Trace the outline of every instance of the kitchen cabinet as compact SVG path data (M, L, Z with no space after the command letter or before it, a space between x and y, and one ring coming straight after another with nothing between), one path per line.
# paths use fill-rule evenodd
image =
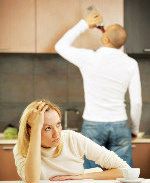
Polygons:
M12 0L0 0L0 48L0 52L8 52L13 53L17 52L18 53L22 52L26 53L27 52L35 52L35 0L28 0L24 1L16 0L10 1Z
M92 3L88 0L60 0L62 1L57 0L53 1L45 0L37 0L37 41L37 45L36 49L38 53L42 52L43 53L55 52L54 46L55 44L67 30L77 23L81 18L85 18L88 12L87 8L92 5L93 6L102 13L102 14L104 18L104 24L107 25L114 23L118 23L122 25L123 23L123 0L112 0L114 1L106 0L93 0ZM101 34L101 31L97 29L93 29L87 31L77 38L77 40L72 44L77 47L84 48L96 49L100 46L101 42L100 38ZM111 7L110 5L111 2Z
M79 20L79 0L57 0L53 1L45 0L37 0L37 33L36 50L39 54L40 52L44 53L55 52L54 46L55 44L61 36Z
M138 168L140 168L141 174L140 172L140 177L146 178L150 178L150 143L133 143L132 145L132 149L133 163L133 167Z
M124 3L125 3L124 8L125 6L125 27L128 33L128 38L125 47L126 52L132 54L137 54L150 53L150 37L149 33L150 29L150 22L149 24L150 18L150 13L149 9L150 5L150 1L148 0L125 0Z
M53 1L47 0L28 0L24 1L16 0L11 1L9 0L0 0L0 22L1 26L0 33L0 52L8 52L12 53L16 52L31 53L55 53L54 45L61 37L67 30L77 23L80 19L85 17L88 13L87 8L92 5L98 10L100 11L103 16L105 25L116 23L123 24L123 0L95 0L91 1L87 0L57 0ZM84 33L75 41L73 45L79 47L84 48L97 49L101 43L100 39L101 31L97 29L90 29Z
M0 167L1 165L0 174L0 180L19 180L19 175L18 177L17 171L15 165L13 154L13 149L14 145L12 144L0 144Z

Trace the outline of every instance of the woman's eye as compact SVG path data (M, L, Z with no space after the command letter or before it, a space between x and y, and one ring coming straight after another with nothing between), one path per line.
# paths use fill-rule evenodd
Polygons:
M57 124L57 127L60 127L61 126L61 122Z
M52 128L48 127L44 130L47 131L52 130L50 129Z

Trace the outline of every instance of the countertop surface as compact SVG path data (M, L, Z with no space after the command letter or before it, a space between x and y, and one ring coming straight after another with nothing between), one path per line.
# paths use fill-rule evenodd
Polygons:
M0 133L0 144L16 144L17 140L18 139L7 140L9 139L4 139L3 135L4 134ZM132 139L132 143L150 143L150 137L145 138L144 135L143 137L139 137L134 139L133 141Z
M61 181L50 181L46 180L44 181L40 181L40 183L51 183L49 182L56 183L119 183L119 181L115 180L75 180ZM0 181L2 183L25 183L22 181ZM142 179L144 180L140 183L150 183L150 179Z

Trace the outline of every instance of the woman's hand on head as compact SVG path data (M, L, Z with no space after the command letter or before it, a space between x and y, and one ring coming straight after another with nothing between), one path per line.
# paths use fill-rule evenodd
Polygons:
M41 101L39 102L38 103L36 107L35 107L29 116L28 121L28 125L32 128L34 126L40 125L41 129L43 127L44 121L44 114L47 109L48 109L48 105L45 104L45 102Z

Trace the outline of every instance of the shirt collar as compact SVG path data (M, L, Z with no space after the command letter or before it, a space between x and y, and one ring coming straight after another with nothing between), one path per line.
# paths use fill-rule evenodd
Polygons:
M114 53L123 53L121 49L112 48L108 47L101 47L99 48L98 48L96 52L101 52Z

